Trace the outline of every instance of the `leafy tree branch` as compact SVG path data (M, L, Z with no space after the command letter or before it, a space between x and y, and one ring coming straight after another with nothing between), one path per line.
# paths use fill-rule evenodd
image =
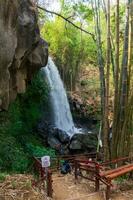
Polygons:
M58 16L65 20L67 22L74 26L76 28L80 30L85 33L90 35L94 41L96 41L95 36L93 33L89 32L78 26L76 24L69 20L69 18L67 18L60 14L53 11L47 10L47 9L43 7L37 6L38 8L44 11Z

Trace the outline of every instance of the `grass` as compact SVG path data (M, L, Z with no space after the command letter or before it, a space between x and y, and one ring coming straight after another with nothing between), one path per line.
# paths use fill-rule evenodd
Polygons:
M6 178L7 174L5 173L0 173L0 183L4 182Z

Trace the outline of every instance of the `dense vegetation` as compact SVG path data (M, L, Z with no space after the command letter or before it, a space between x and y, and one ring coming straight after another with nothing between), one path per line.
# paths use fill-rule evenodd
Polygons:
M35 75L30 85L29 85L25 94L18 96L15 102L10 105L8 112L0 113L0 124L1 122L0 131L0 170L10 172L17 172L21 173L31 171L33 166L32 165L32 156L41 156L47 154L53 155L54 151L44 147L41 140L36 133L36 126L42 114L41 110L45 110L45 106L47 105L48 94L49 90L47 85L40 73Z

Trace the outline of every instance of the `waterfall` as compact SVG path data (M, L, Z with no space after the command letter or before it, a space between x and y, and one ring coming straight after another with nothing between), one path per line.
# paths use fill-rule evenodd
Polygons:
M67 96L64 86L62 81L58 70L56 66L50 57L49 57L47 66L43 68L44 73L45 73L48 83L50 87L50 100L52 111L53 122L54 126L60 129L65 131L70 135L74 134L75 130L74 124Z

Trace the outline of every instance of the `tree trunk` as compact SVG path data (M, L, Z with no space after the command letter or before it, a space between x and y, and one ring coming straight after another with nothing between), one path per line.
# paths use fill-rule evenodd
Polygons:
M112 69L114 81L115 84L115 71L116 65L115 61L114 56L115 47L112 34L111 33L111 29L110 31L110 47L111 51L110 49L111 53L111 59ZM107 11L105 1L106 0L102 0L102 5L103 11L105 14L106 22L107 20Z
M130 0L128 0L127 10L126 17L126 21L125 32L124 41L123 54L122 63L121 80L121 86L120 103L121 109L120 113L120 117L121 123L123 123L125 115L125 109L127 101L127 95L128 93L127 88L128 72L128 56L129 34L129 4Z
M115 60L116 64L115 73L115 86L114 103L114 114L113 123L112 136L113 134L112 141L112 155L111 155L114 159L117 155L117 143L116 143L118 139L116 140L117 135L117 131L118 117L119 103L118 105L119 99L119 91L118 93L119 89L119 0L117 0L116 5L116 16L115 14L116 18L116 43Z
M100 80L101 96L101 118L102 127L101 129L103 133L103 125L104 127L103 121L104 117L105 101L105 83L104 66L104 62L102 50L101 32L100 15L100 5L99 7L100 3L99 0L95 0L94 3L92 0L92 7L94 11L95 25L96 40L97 44L98 63L99 68Z
M106 81L106 89L105 104L105 108L104 125L104 152L105 160L108 160L109 158L109 118L108 120L109 114L109 90L110 74L110 52L111 54L110 49L110 0L108 0L107 3L107 61L106 68L107 66Z
M122 156L122 149L125 148L125 152L127 148L127 143L126 144L125 141L127 142L126 138L126 135L128 132L127 128L126 130L127 124L127 116L126 116L128 112L127 112L129 100L128 99L128 65L129 47L129 6L130 0L128 0L127 5L126 17L125 30L124 41L123 52L121 69L119 85L119 91L117 95L116 93L116 102L115 106L117 110L116 111L114 114L113 136L112 147L112 153L113 157L117 157ZM117 88L115 88L116 92L118 88L118 86L114 86Z

